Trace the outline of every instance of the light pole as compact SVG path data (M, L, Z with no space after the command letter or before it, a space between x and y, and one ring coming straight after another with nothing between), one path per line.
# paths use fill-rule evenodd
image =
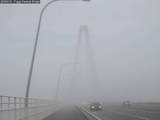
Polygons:
M31 60L29 72L27 85L26 89L25 100L25 107L28 107L28 100L29 96L30 88L32 77L33 70L35 59L36 52L37 50L37 46L39 38L39 36L41 25L42 19L44 12L48 6L57 1L75 1L73 0L52 0L50 1L46 4L45 5L42 9L40 13L38 25L36 35L34 46ZM89 0L74 0L77 1L91 1Z
M60 84L62 75L64 67L69 66L67 65L71 65L74 64L72 65L78 64L80 63L65 63L61 65L59 71L57 82L56 95L56 99L57 101L59 96Z

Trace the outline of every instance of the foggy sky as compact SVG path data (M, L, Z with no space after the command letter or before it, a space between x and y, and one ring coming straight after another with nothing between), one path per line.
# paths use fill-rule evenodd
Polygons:
M96 82L98 81L97 90L96 94L97 98L109 101L127 100L128 99L134 101L159 101L160 83L160 40L160 0L93 0L90 2L76 2L66 1L56 2L47 9L43 17L42 24L33 75L31 90L31 97L40 98L54 99L57 80L60 65L66 63L74 61L75 49L76 43L77 43L80 25L87 25L89 30L90 40L95 54L94 55L96 65L99 78ZM46 2L43 0L40 5L0 5L0 95L24 96L26 87L28 73L32 52L36 29L38 24L39 12ZM72 73L72 69L71 66L65 68L63 72L63 79L61 83L60 96L62 98L67 98L70 88L70 81ZM79 96L85 97L84 92L85 90L81 90L82 84L80 86L77 81L78 88L80 92ZM89 84L91 80L86 81L89 90ZM73 87L72 90L77 89Z

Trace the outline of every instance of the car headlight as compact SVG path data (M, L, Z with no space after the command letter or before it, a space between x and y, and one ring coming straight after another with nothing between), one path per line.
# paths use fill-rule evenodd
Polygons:
M103 106L99 106L100 110L102 107Z
M92 109L96 108L94 107L96 106L91 106Z

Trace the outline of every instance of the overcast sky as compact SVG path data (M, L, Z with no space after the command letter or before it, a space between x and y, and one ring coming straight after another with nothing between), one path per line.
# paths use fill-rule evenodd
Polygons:
M79 33L80 25L87 25L89 30L90 38L94 54L98 77L98 84L97 91L98 97L107 101L114 100L124 100L129 99L135 101L160 101L160 54L160 0L93 0L90 2L72 2L68 0L54 3L45 11L43 18L35 64L31 88L31 97L46 98L54 98L58 74L60 65L64 63L73 62L75 53L75 49ZM0 94L4 95L19 96L24 96L26 87L27 78L32 52L39 15L41 9L47 1L41 0L41 4L33 5L0 5ZM69 83L71 76L71 65L63 70L63 79L60 92L62 98L68 95ZM85 91L90 85L91 80L87 80L83 83L79 84L79 89L87 83ZM83 96L83 90L81 90L81 96Z

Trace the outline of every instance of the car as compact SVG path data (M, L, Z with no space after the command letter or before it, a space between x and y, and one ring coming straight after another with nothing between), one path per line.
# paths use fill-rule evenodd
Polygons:
M123 102L123 106L131 106L131 101L128 100Z
M102 105L98 102L95 102L91 103L89 107L90 111L97 111L102 110Z

